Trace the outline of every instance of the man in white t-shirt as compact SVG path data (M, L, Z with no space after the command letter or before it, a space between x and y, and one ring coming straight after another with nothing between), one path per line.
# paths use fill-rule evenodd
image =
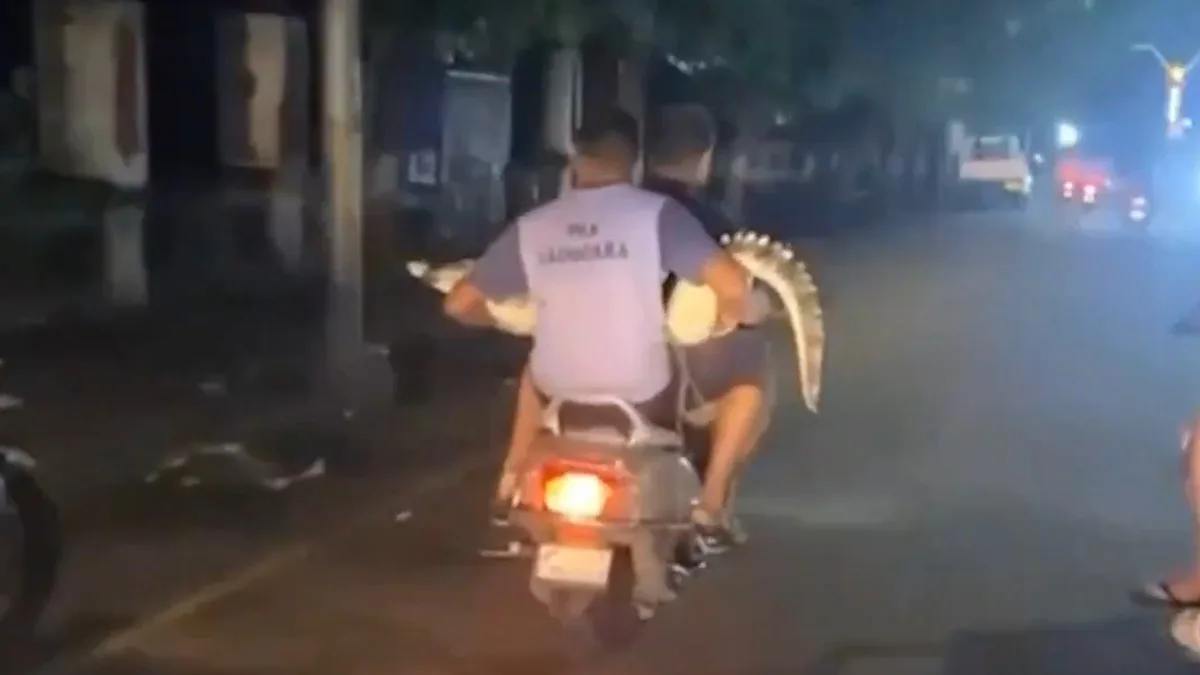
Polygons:
M548 397L567 399L598 394L618 396L633 404L652 423L673 428L678 387L666 333L662 288L668 273L712 287L718 298L720 320L724 326L737 326L749 317L749 274L721 248L689 211L672 198L633 186L630 179L639 153L638 123L628 114L614 109L578 131L572 163L576 185L570 192L518 218L474 265L471 275L448 293L444 306L449 315L467 324L491 325L485 302L528 293L538 305L538 318L529 365L522 377L508 455L497 492L497 517L511 498L520 464L539 430L542 402ZM731 402L718 401L720 416L715 426L708 483L719 483L721 489L706 489L696 524L717 539L722 529L723 490L763 402L738 390ZM601 415L604 409L580 409L579 414Z

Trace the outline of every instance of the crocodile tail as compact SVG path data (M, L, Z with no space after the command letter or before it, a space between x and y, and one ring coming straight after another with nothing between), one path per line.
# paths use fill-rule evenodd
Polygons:
M792 330L797 359L797 369L802 396L808 408L816 413L819 405L825 345L825 329L818 288L805 263L797 259L791 248L766 236L747 231L740 231L722 238L722 244L730 255L745 267L757 279L772 289L782 304Z

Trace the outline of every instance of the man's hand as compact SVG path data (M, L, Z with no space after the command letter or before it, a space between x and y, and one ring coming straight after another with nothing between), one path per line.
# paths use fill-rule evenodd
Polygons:
M494 326L494 321L487 306L487 298L479 288L468 278L458 282L446 295L443 304L443 310L448 316L462 324L474 327L485 328Z
M703 280L713 290L717 297L717 329L722 330L732 329L745 322L749 305L751 286L749 273L722 249L705 264L703 271Z
M488 302L530 292L528 285L520 252L518 223L507 227L472 266L470 274L455 285L446 295L443 306L446 314L465 325L489 328L496 325L488 307Z

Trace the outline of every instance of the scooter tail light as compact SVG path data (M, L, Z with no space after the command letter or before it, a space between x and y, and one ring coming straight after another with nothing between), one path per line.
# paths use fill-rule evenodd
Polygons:
M596 474L578 471L566 471L546 475L543 486L543 502L547 511L570 519L595 519L604 514L606 507L614 492L613 486L604 478Z

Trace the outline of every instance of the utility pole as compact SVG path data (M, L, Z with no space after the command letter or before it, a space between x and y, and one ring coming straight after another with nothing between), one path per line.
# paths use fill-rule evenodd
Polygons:
M1182 137L1185 127L1181 114L1182 104L1182 94L1188 74L1200 63L1200 49L1195 53L1188 62L1184 63L1170 61L1154 44L1143 43L1133 45L1130 50L1149 53L1157 59L1166 76L1166 96L1164 113L1167 124L1166 134L1168 138L1173 140Z
M641 151L635 168L634 181L639 184L645 177L645 156L647 121L649 110L647 95L650 54L650 49L654 36L654 12L642 2L627 1L617 5L619 13L627 28L628 50L623 54L618 66L618 103L638 120Z
M558 28L560 44L549 57L545 72L542 141L544 147L565 158L569 158L573 153L573 140L575 131L580 125L582 112L583 76L579 29L572 23L565 22ZM571 172L569 166L563 165L559 178L558 195L565 194L571 187Z
M354 395L364 350L363 337L363 277L362 222L363 188L362 87L360 47L360 0L323 0L322 17L324 166L328 183L328 302L326 310L326 338L328 382L344 399Z

